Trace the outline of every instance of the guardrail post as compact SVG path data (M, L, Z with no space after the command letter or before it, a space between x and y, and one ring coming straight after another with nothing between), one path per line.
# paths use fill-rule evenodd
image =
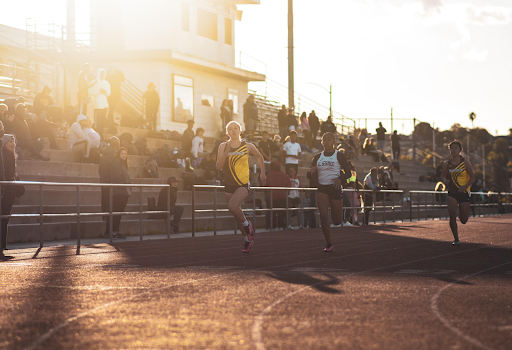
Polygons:
M417 200L418 198L417 203L418 201L417 208L417 212L418 218L417 216L418 223L420 220L420 212L421 198L420 194L422 193L417 193Z
M81 234L81 227L80 208L80 185L76 185L76 198L77 202L76 206L77 214L77 249L76 254L78 255L80 254Z
M39 217L40 225L40 229L39 227L40 233L40 248L43 248L44 237L43 224L44 223L43 218L43 186L41 183L39 186L39 205L40 219Z
M170 239L171 223L170 213L171 203L170 205L171 199L170 201L171 195L171 190L169 187L169 191L167 193L167 201L166 208L167 206L166 221L166 228L167 238Z
M286 197L285 201L286 205L286 208L285 217L286 215L285 226L287 230L289 225L289 214L288 216L289 206L288 195L289 193L287 189L286 192Z
M270 213L270 231L273 231L274 227L273 226L273 191L274 190L270 189L270 209L271 209L269 213Z
M253 227L256 227L256 206L255 202L256 198L255 199L256 195L256 190L253 189L254 193L253 191L253 204L252 202L253 206Z
M195 235L195 185L193 185L192 188L192 237L196 236ZM168 212L170 208L171 207L168 207ZM168 224L170 224L169 221ZM170 189L169 192L170 194Z
M302 221L302 228L304 228L304 224L305 220L304 215L304 202L303 204L304 196L304 189L300 190L301 208L301 210L299 214L300 215L302 219L300 220L299 221L299 226Z
M2 207L1 203L2 193L2 186L0 183L0 259L3 259L4 257L4 249L7 248L3 246L3 234L2 225L1 221L5 219L2 216ZM7 234L6 232L5 234Z
M386 196L384 193L383 196L383 223L386 223Z
M396 193L394 192L391 194L392 198L392 221L394 224L395 220L395 208L394 204L395 198Z
M410 202L409 200L410 204L410 222L412 222L412 218L413 206L413 192L410 191L409 194Z
M143 204L142 200L143 192L143 188L141 185L139 188L139 210L140 214L139 223L139 229L140 241L143 241L143 215L144 217L143 210Z
M113 186L109 186L109 219L110 217L109 224L109 242L112 243L113 243L113 198Z
M400 202L401 208L401 220L403 224L404 221L404 193L405 192L401 191L400 200L401 204Z
M214 190L214 235L217 235L217 187L215 187Z
M377 199L376 192L374 191L372 191L373 203L373 212L374 224L376 224L376 214L377 212L376 207L377 209L376 204L376 197Z

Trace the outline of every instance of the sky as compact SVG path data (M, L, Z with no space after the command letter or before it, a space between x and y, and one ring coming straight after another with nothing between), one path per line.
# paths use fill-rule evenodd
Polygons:
M358 127L367 125L372 132L380 119L387 129L391 131L390 116L393 107L394 129L408 134L412 129L413 117L443 130L455 123L470 127L469 112L476 112L475 127L484 127L492 134L507 134L512 125L512 0L294 0L295 92L301 95L299 110L315 109L322 118L327 117L327 110L318 105L329 106L329 87L332 83L334 111L352 119ZM270 100L287 104L288 60L287 0L261 0L261 5L238 5L238 9L243 11L242 21L236 23L235 49L242 52L242 67L268 74L268 83L251 83L250 88L267 95ZM25 17L31 17L64 24L66 16L65 0L20 0L6 5L10 16L2 16L0 23L25 29ZM76 1L78 33L87 24L89 0Z
M491 134L507 134L512 125L512 1L506 0L317 0L294 0L295 91L328 106L330 94L320 87L308 83L315 83L327 89L332 83L333 95L333 109L356 121L356 125L364 127L366 117L368 128L374 130L379 120L368 120L382 118L384 126L390 130L390 114L393 107L394 129L408 133L412 130L413 118L433 124L443 130L456 123L470 128L469 112L475 111L477 117L473 126L486 128ZM236 24L236 49L266 63L267 77L286 86L288 77L287 69L287 0L261 0L261 5L237 5L243 12L242 21ZM286 91L267 83L267 95L287 104ZM265 66L248 58L244 63L253 65L259 71L265 70ZM264 82L249 85L260 92L265 91Z

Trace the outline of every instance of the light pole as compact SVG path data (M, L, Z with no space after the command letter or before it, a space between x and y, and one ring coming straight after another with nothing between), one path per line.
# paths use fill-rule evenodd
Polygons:
M333 116L332 109L332 83L330 86L329 90L328 90L324 87L318 84L309 82L307 84L315 85L322 88L323 89L329 93L330 95L329 115L332 117Z

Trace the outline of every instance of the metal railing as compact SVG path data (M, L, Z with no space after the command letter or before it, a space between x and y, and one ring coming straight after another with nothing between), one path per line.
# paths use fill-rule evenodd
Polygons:
M117 215L136 215L140 216L139 227L140 240L143 241L143 226L144 214L167 214L166 221L167 238L170 238L170 190L168 191L167 200L166 211L144 211L143 208L142 198L143 188L157 188L168 187L168 184L132 184L70 183L38 182L26 181L0 181L0 198L5 190L4 186L15 185L38 186L39 192L39 213L0 215L0 218L23 217L35 217L39 219L40 248L43 248L44 236L43 226L45 217L76 217L77 229L77 250L76 254L80 254L81 240L81 218L95 216L106 216L110 217L108 230L110 243L113 243L113 218ZM42 188L46 186L69 187L74 187L76 195L76 213L44 213L44 192ZM81 213L80 189L85 188L90 188L92 187L109 188L109 212L89 212ZM113 212L113 191L114 187L130 187L139 188L139 211L133 212ZM0 240L0 257L3 257L3 240ZM2 225L0 225L0 238L2 235ZM0 200L0 214L2 211Z

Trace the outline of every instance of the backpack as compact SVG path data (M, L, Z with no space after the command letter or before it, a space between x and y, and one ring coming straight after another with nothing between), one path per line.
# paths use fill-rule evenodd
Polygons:
M159 167L168 168L177 168L177 165L175 161L173 161L168 151L162 148L160 148L150 157L156 162Z
M157 163L154 159L149 158L146 162L146 163L144 167L144 173L145 177L150 178L158 178L159 176L159 167Z

